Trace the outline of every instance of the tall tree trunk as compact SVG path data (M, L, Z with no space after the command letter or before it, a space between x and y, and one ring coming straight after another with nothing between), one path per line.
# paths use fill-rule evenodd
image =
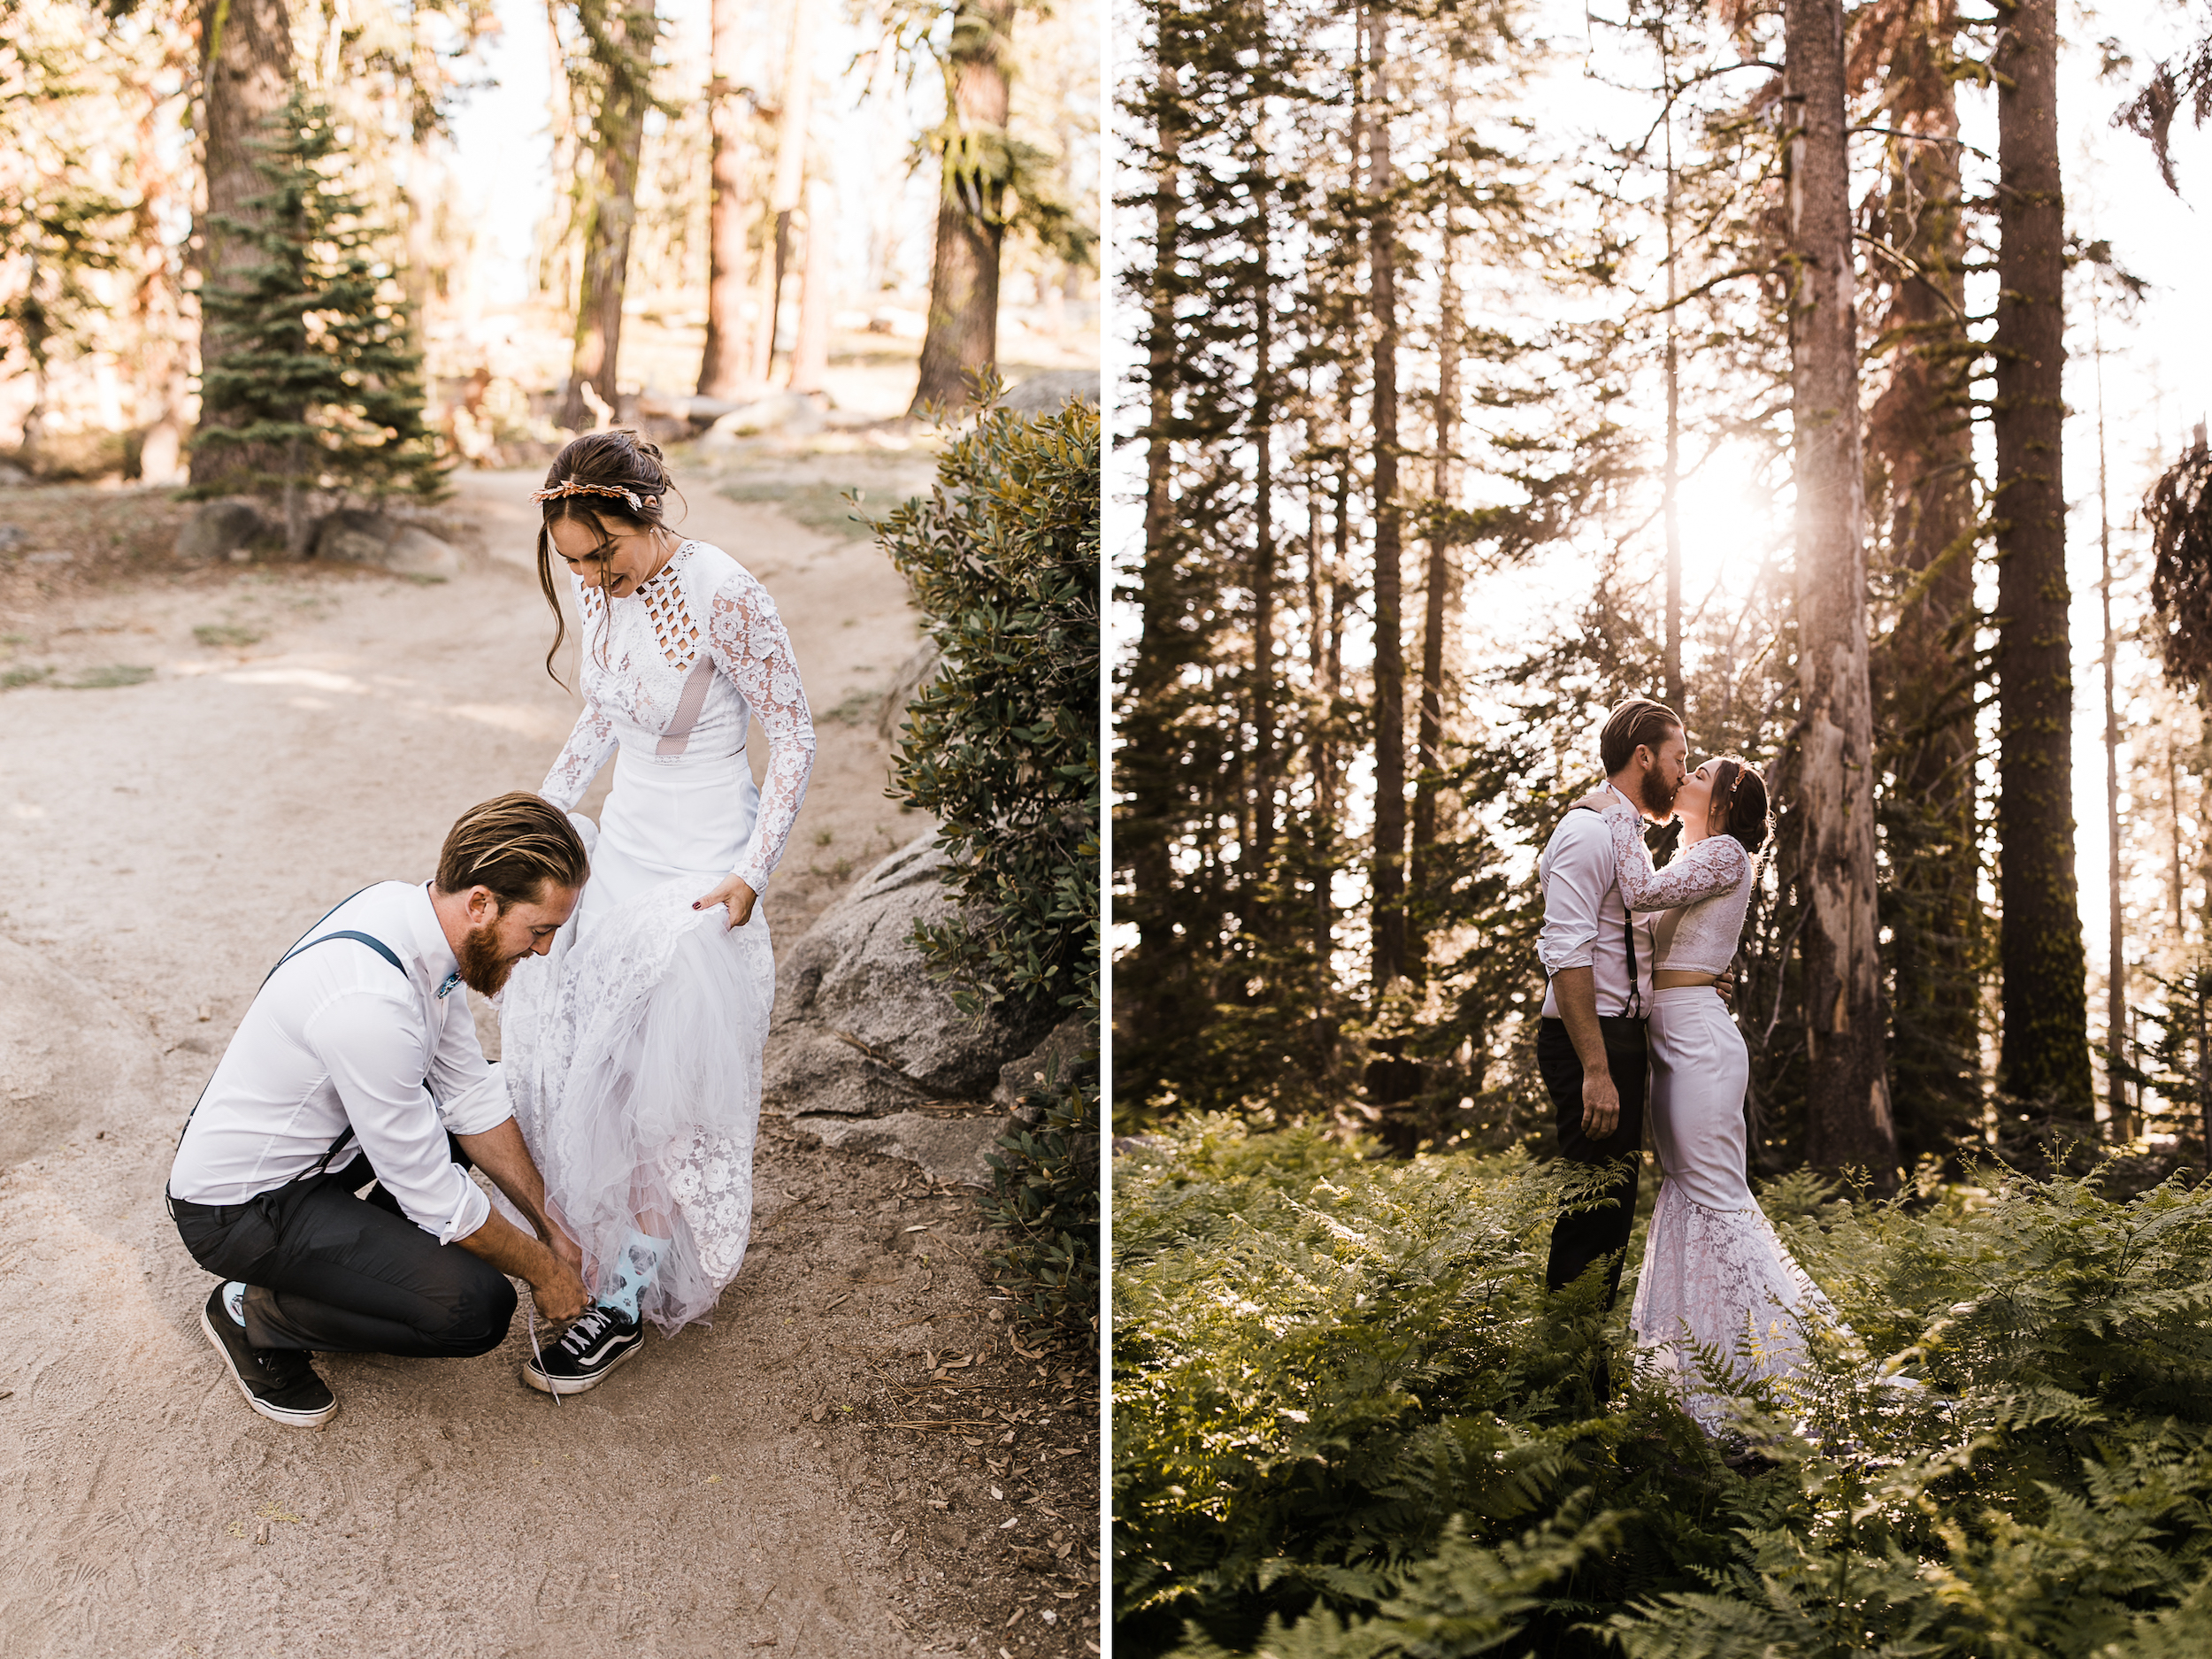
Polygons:
M251 255L223 225L224 218L250 219L245 204L265 188L255 164L265 122L282 109L295 68L288 17L283 0L201 0L200 24L206 211L196 226L196 264L203 293L230 280L239 261ZM189 480L196 488L221 488L227 481L262 468L243 444L192 448ZM241 348L234 332L202 309L199 349L202 373L219 365ZM213 424L225 417L204 414L202 419Z
M1883 482L1892 586L1909 595L1873 664L1877 731L1883 733L1887 793L1880 807L1891 827L1890 889L1885 896L1890 990L1892 1097L1901 1160L1909 1166L1927 1156L1950 1160L1981 1134L1981 982L1973 944L1980 926L1970 664L1956 632L1972 608L1976 529L1968 371L1977 354L1963 326L1965 250L1952 49L1958 29L1955 0L1916 0L1899 20L1883 86L1887 124L1893 127L1878 227L1894 258L1884 265L1892 296L1877 333L1894 342L1889 380L1869 415L1870 472Z
M823 388L827 371L831 308L833 303L832 273L834 239L832 190L821 180L812 180L807 189L798 334L791 365L790 388L795 391L818 391Z
M568 389L559 424L575 431L596 423L587 387L611 410L618 405L618 358L628 256L635 219L635 189L639 153L650 97L649 81L657 20L650 4L625 6L586 0L578 11L601 85L592 141L592 207L586 231L576 332Z
M749 341L744 324L749 226L743 198L746 117L739 103L737 79L741 68L744 31L749 12L745 0L711 0L709 109L711 135L707 329L696 391L703 396L730 400L746 388L751 369Z
M1249 874L1256 889L1270 882L1276 833L1276 664L1277 550L1273 517L1273 453L1274 397L1271 381L1272 291L1267 257L1268 221L1262 208L1258 292L1256 298L1256 348L1253 423L1256 449L1256 538L1252 568L1254 681L1252 697L1254 732L1252 780L1254 864ZM1246 900L1256 917L1261 901L1255 889Z
M1425 608L1411 832L1409 891L1412 902L1407 926L1408 974L1417 984L1425 984L1428 964L1426 908L1433 902L1440 812L1446 628L1455 580L1445 516L1455 499L1455 456L1459 394L1458 378L1461 315L1455 273L1455 238L1448 204L1438 275L1440 291L1438 369L1433 423L1435 444L1432 484L1437 526L1429 536L1424 584Z
M2122 828L2120 808L2119 727L2116 691L2116 636L2113 626L2111 526L2100 314L2094 319L2101 558L2100 589L2102 629L2103 735L2106 765L2108 949L2108 994L2106 1048L2108 1132L2116 1144L2132 1141L2134 1131L2125 1075L2128 1018L2128 973L2125 956L2122 881Z
M1840 0L1786 0L1786 107L1795 111L1787 157L1789 238L1793 273L1788 303L1792 370L1800 718L1789 790L1801 826L1796 884L1806 911L1800 944L1809 1049L1808 1155L1814 1166L1829 1171L1861 1166L1882 1191L1894 1187L1895 1144L1888 1096L1878 963L1872 763L1857 372Z
M1125 698L1133 713L1150 707L1164 694L1171 670L1176 566L1172 433L1176 421L1175 304L1180 238L1178 104L1175 65L1179 60L1171 25L1162 8L1156 161L1151 176L1154 196L1153 263L1148 292L1148 402L1143 561L1139 580L1141 646L1131 660ZM1139 906L1137 959L1149 963L1165 959L1176 938L1167 903L1173 879L1167 829L1172 817L1169 781L1156 757L1132 751L1125 785L1126 809L1117 824L1116 841L1125 849Z
M1374 342L1371 402L1374 571L1375 805L1372 864L1371 980L1378 993L1386 990L1406 970L1405 867L1406 822L1402 594L1402 511L1398 496L1398 434L1396 247L1387 86L1387 18L1363 7L1369 72L1367 92L1373 111L1367 122L1370 294Z
M782 312L782 296L790 260L793 215L803 198L814 69L813 44L819 6L811 0L792 0L781 97L776 117L777 150L769 204L772 219L772 252L762 259L759 303L753 353L755 381L764 384L771 377Z
M2056 111L2057 32L2055 0L2019 0L1993 65L1999 79L1999 286L1995 333L1996 541L1999 569L1997 670L2000 684L1999 900L2002 909L2001 1089L2049 1116L2055 1134L2088 1130L2093 1091L2086 1021L2085 957L2078 903L2070 787L2071 680L2062 478L2064 234Z
M995 364L1004 188L995 167L963 165L961 153L994 158L1003 150L1010 96L1005 62L1018 0L959 0L948 52L951 114L958 136L946 148L944 181L938 214L929 310L917 388L909 414L919 416L926 405L956 406L969 399L968 377Z
M1679 474L1678 273L1677 236L1678 180L1672 144L1672 89L1670 50L1663 31L1662 35L1663 73L1667 104L1664 112L1664 257L1666 295L1664 368L1666 408L1663 492L1666 570L1663 638L1663 672L1667 705L1686 719L1682 649L1683 564L1678 504Z

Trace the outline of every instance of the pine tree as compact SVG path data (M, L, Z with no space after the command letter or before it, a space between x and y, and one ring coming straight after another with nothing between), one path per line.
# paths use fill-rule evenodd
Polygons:
M653 6L613 0L576 0L574 13L585 40L585 56L570 69L572 82L588 107L591 160L576 327L568 388L559 419L572 430L588 427L593 413L585 389L589 385L606 406L616 403L621 331L632 237L635 227L638 168L646 117L653 104L650 86L658 22Z
M2054 0L2020 0L1992 65L1998 75L2000 287L1993 346L1997 396L1993 416L1997 472L1995 512L1999 578L1997 671L2000 685L1999 883L2003 1025L1998 1082L2032 1119L2048 1119L2036 1139L2093 1138L2085 954L2074 861L2070 746L2072 689L2062 478L2065 242L2057 115L2058 18Z
M234 284L257 253L252 232L264 178L257 140L271 122L284 120L286 88L294 79L293 42L285 0L201 0L199 23L206 209L196 226L203 296ZM242 444L199 442L190 454L192 484L197 489L251 487L250 477L268 464ZM229 369L232 357L250 343L234 335L227 314L203 300L199 347L204 381ZM232 419L227 407L211 407L204 391L199 426L203 440Z
M1808 1151L1816 1168L1863 1167L1882 1190L1894 1185L1895 1145L1883 1045L1878 957L1871 698L1869 680L1862 457L1847 164L1842 10L1837 0L1790 0L1786 7L1786 80L1791 98L1789 223L1793 450L1796 457L1800 735L1786 769L1799 840L1798 887L1808 906L1800 948L1809 1043Z
M196 494L244 490L281 498L291 552L305 551L307 493L327 489L377 496L402 490L430 497L441 489L441 470L424 417L419 356L409 347L406 310L394 291L394 273L377 254L388 233L367 221L362 205L333 174L332 163L346 148L327 109L296 88L260 145L256 165L265 188L245 204L248 213L222 222L234 249L229 279L203 295L204 314L221 326L231 349L202 373L203 420L194 452L215 457L214 484L195 484Z

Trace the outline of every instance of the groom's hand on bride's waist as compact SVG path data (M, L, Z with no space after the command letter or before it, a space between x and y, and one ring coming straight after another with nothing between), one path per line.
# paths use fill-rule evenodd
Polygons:
M1715 982L1714 987L1724 1007L1732 1009L1732 997L1735 986L1735 980L1732 967L1722 973Z

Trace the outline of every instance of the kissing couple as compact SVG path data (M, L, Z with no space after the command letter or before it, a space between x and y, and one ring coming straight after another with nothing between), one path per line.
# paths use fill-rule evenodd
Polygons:
M1673 1380L1691 1414L1711 1432L1725 1426L1725 1404L1709 1387L1699 1350L1717 1350L1740 1379L1790 1377L1804 1365L1801 1317L1835 1311L1783 1247L1747 1182L1748 1051L1729 1010L1732 973L1769 828L1769 797L1763 775L1738 756L1709 757L1692 769L1683 720L1663 703L1636 697L1609 712L1598 744L1606 782L1565 814L1538 861L1544 916L1537 949L1548 981L1536 1042L1540 1070L1554 1104L1561 1156L1609 1172L1601 1204L1560 1217L1553 1232L1547 1284L1556 1291L1604 1262L1607 1310L1615 1305L1633 1221L1647 1109L1662 1179L1630 1320L1642 1364ZM1655 869L1644 841L1645 825L1680 820L1681 849L1663 871ZM1593 1377L1598 1400L1609 1398L1611 1379L1601 1357Z

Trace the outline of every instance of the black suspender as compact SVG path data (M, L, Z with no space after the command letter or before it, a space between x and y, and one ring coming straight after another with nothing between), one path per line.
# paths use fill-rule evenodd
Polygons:
M1626 904L1624 895L1623 906L1624 914L1624 936L1626 953L1629 988L1627 1004L1622 1018L1642 1018L1645 1013L1637 970L1637 954L1634 938L1634 913ZM1578 804L1571 810L1587 810L1602 818L1599 809ZM1617 876L1613 886L1618 887Z

